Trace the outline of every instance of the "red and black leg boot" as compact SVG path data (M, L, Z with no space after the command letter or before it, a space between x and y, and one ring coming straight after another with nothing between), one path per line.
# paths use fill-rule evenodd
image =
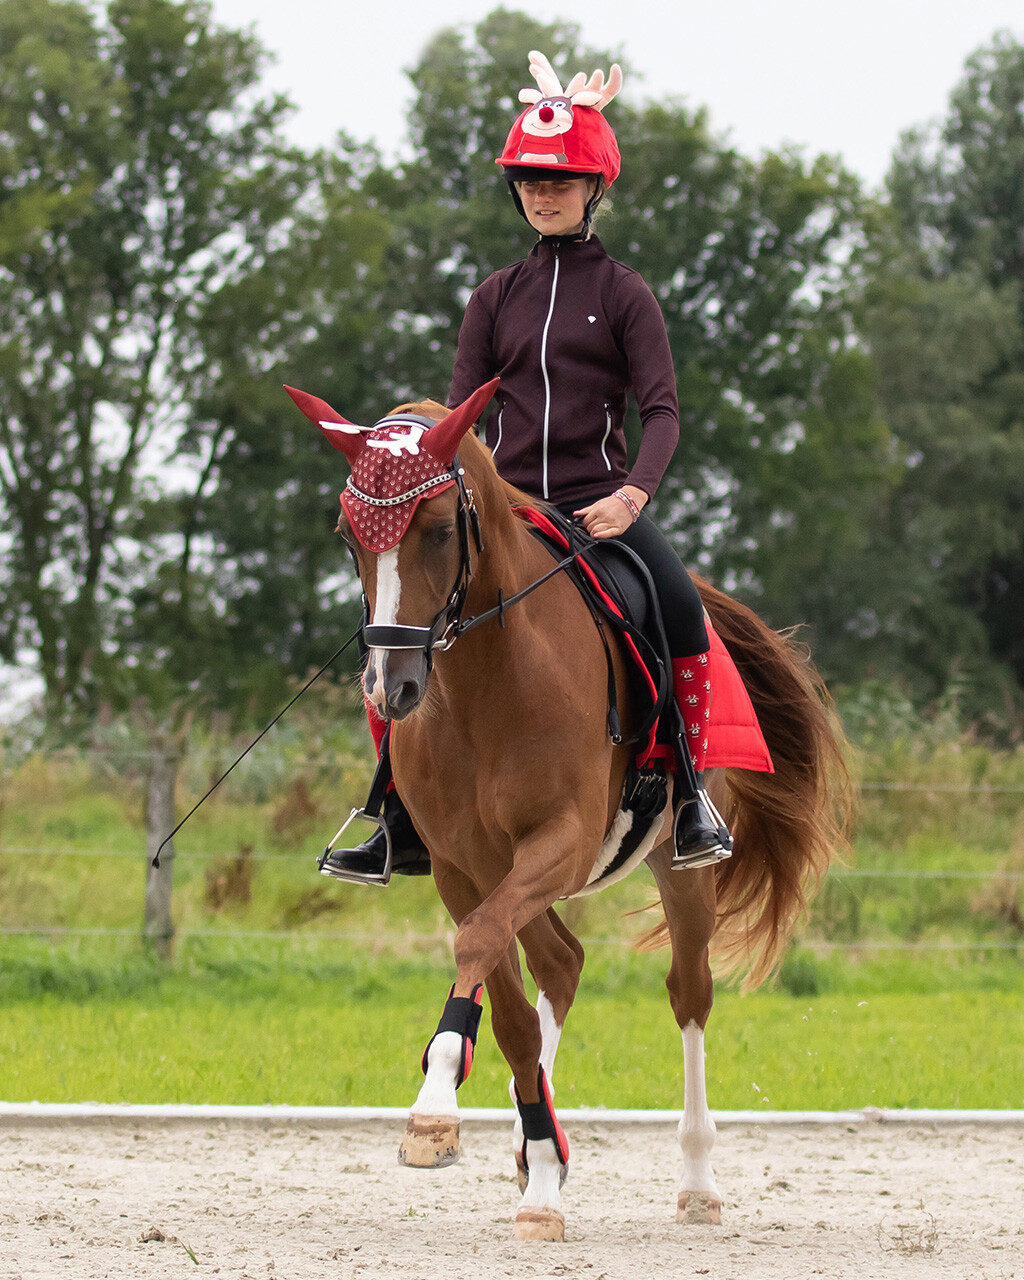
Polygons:
M682 731L676 742L676 787L673 831L675 850L672 869L688 869L711 865L732 855L733 843L728 829L704 787L703 768L707 752L712 690L710 678L709 657L707 653L672 661L674 688L682 722Z

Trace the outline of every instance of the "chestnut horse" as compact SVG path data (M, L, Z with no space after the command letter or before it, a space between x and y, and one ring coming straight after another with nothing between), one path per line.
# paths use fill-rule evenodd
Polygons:
M423 1056L424 1081L412 1109L398 1158L407 1165L438 1168L459 1158L459 1112L455 1093L470 1067L483 987L487 988L494 1036L510 1067L517 1112L514 1141L522 1194L513 1228L517 1239L564 1239L560 1194L569 1150L553 1109L550 1083L560 1035L580 979L584 950L552 905L585 890L619 811L631 748L612 742L607 728L608 658L598 627L572 581L559 572L516 603L511 598L550 573L553 559L513 511L525 498L500 479L487 451L469 429L495 389L491 383L450 414L434 401L402 406L374 429L356 428L317 398L289 389L296 402L353 464L338 530L354 553L367 604L365 694L390 727L394 783L430 853L436 887L455 924L455 982L436 1033ZM652 833L646 854L664 909L664 920L644 941L672 946L666 987L683 1040L684 1108L678 1132L683 1157L676 1212L680 1221L719 1222L721 1202L710 1159L715 1132L705 1090L704 1030L712 1005L711 942L725 970L744 970L749 986L762 981L778 963L791 928L843 836L849 796L841 748L821 685L800 648L710 585L698 583L705 607L747 685L774 762L774 774L718 770L708 783L734 834L735 854L718 866L672 872L671 803ZM524 993L517 940L539 991L536 1009ZM618 689L629 687L621 656L612 651Z

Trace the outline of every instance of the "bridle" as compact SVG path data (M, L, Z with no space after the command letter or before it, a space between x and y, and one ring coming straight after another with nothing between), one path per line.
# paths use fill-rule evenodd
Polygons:
M363 642L367 647L394 650L424 650L428 671L432 668L432 654L435 649L444 651L451 647L458 635L476 622L472 619L462 622L462 614L472 571L470 546L471 538L478 556L483 550L480 523L472 492L465 484L464 472L456 455L451 471L438 477L430 486L454 480L458 491L457 523L460 552L460 561L455 582L444 605L428 626L389 624L370 624L368 602L363 594L364 619L362 629ZM395 499L368 499L376 503L388 502L397 504L417 495L412 491ZM367 498L349 482L350 486L363 501Z
M362 637L366 647L390 650L423 650L428 672L432 669L434 651L447 651L458 637L475 627L496 617L503 627L505 611L572 564L584 548L575 549L570 526L569 554L539 578L507 600L499 587L497 606L481 614L462 619L465 601L472 574L471 542L478 556L484 550L479 516L472 490L465 483L465 473L456 455L451 471L438 479L437 483L454 480L458 493L457 523L460 551L460 561L454 584L444 605L427 627L398 624L375 625L369 622L369 606L364 593ZM402 495L397 499L373 501L404 501L408 495Z

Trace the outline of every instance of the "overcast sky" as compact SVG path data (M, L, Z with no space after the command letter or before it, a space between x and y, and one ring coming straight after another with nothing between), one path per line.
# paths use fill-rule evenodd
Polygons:
M670 94L709 108L713 127L749 155L790 143L840 155L872 185L880 183L901 130L942 114L967 56L1003 28L1024 40L1024 4L1017 0L736 0L591 0L588 4L507 0L505 6L542 20L566 19L579 23L585 43L622 51L635 71L623 92L639 98ZM359 140L375 139L391 158L400 149L411 92L405 74L432 35L443 26L472 26L499 4L472 0L212 0L215 19L232 27L254 26L264 45L277 56L267 83L286 92L299 107L291 133L302 145L328 144L342 127ZM529 83L524 49L523 84Z

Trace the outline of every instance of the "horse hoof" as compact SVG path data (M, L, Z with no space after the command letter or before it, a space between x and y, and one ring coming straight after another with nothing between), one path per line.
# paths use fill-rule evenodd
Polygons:
M454 1164L460 1158L460 1120L449 1117L430 1117L410 1116L398 1153L398 1162L405 1166L419 1168L442 1168Z
M681 1191L678 1196L676 1222L691 1225L721 1225L721 1200L716 1196L701 1192L691 1192Z
M518 1211L514 1225L514 1238L519 1241L556 1242L565 1242L565 1224L564 1215L557 1210L524 1208Z

